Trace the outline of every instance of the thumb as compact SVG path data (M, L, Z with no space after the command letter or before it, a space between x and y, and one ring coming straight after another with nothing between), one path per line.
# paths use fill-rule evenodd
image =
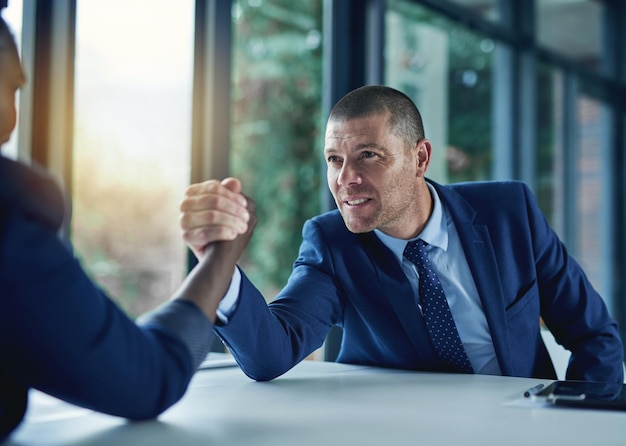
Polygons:
M229 177L223 180L222 180L221 184L232 192L240 194L242 190L242 186L241 183L238 179L231 177Z

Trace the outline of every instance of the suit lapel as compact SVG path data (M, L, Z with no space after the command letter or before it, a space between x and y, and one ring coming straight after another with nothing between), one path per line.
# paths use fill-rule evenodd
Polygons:
M491 240L486 226L475 222L476 214L474 210L461 196L450 189L434 184L442 200L445 204L454 222L470 269L473 277L490 330L497 358L503 375L509 375L513 372L510 367L511 359L509 336L507 328L503 295L500 283L500 276Z
M406 335L410 341L414 349L413 353L418 360L421 369L427 370L436 367L437 362L423 318L414 299L414 292L403 271L393 254L373 233L363 234L363 241L371 263L372 270L376 272L380 288L378 292L387 298Z

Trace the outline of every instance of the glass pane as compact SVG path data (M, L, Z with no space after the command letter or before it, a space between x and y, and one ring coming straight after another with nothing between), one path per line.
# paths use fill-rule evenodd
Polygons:
M603 251L604 221L605 213L603 209L609 204L605 202L606 191L604 187L604 179L606 173L603 169L603 131L605 114L601 103L588 97L581 96L577 101L578 125L578 157L576 177L577 181L576 199L577 203L577 247L576 251L578 259L588 275L590 280L602 295L606 285L603 271L608 271L606 255Z
M588 97L580 96L575 101L576 111L573 135L565 135L569 130L564 120L570 119L565 116L565 76L561 70L540 64L538 74L538 108L537 112L538 142L537 177L538 181L537 196L540 206L559 235L566 243L570 252L582 266L594 286L611 307L610 279L608 267L610 238L608 227L608 185L611 181L607 178L606 157L607 138L605 130L608 113L604 104ZM575 185L570 187L567 182Z
M7 8L2 9L2 16L10 28L16 41L18 49L21 54L21 40L22 18L22 0L11 0L8 4ZM18 148L17 143L19 120L19 91L16 96L16 107L18 114L18 120L17 125L11 136L10 140L2 146L2 155L15 159L18 157Z
M537 38L540 45L573 59L591 68L601 69L602 30L603 4L597 1L587 0L537 0L536 13Z
M321 166L322 160L321 129L322 73L322 0L280 1L244 0L233 2L234 35L233 124L232 128L231 173L242 180L244 191L255 199L259 221L244 260L245 270L267 299L271 299L284 284L291 271L301 240L301 229L304 221L320 212L321 189L326 187L322 182Z
M537 182L535 192L539 205L551 224L560 235L564 238L563 207L565 200L563 186L563 172L564 166L562 136L563 111L562 107L563 81L561 72L545 65L539 65L537 80L537 113L536 117L537 131Z
M473 13L477 14L488 20L495 21L499 20L498 8L498 4L499 0L451 0L451 2L459 5L465 7Z
M387 23L385 73L386 84L402 91L413 99L422 113L426 136L432 142L434 155L429 170L429 177L443 183L467 180L489 179L492 174L492 88L491 75L494 45L492 40L472 32L458 24L449 21L434 12L408 1L390 0L386 19Z
M75 105L75 133L72 236L76 251L90 272L130 314L135 315L168 298L179 285L186 268L186 256L178 224L178 207L189 181L194 0L178 1L174 7L169 0L110 0L106 2L77 2Z

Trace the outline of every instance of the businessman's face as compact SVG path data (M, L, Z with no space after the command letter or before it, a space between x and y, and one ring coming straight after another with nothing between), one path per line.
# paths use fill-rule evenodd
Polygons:
M24 82L24 77L17 53L12 42L1 41L0 44L0 146L8 141L15 126L16 122L15 96L16 92Z
M430 156L430 143L425 139L409 149L402 138L392 132L388 124L387 114L379 114L345 121L329 121L326 131L324 152L327 165L327 178L329 187L346 225L350 231L357 233L369 232L377 228L394 237L405 238L412 238L430 213L430 202L421 202L425 185L423 176L426 170Z

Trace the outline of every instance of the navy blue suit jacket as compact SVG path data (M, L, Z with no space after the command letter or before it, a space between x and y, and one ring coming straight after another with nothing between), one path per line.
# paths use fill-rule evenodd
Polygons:
M188 328L172 331L160 310L146 316L140 327L133 321L89 278L73 255L56 235L64 215L64 201L57 184L45 175L0 156L0 442L20 423L26 410L28 389L33 387L70 402L102 412L134 419L155 417L182 397L198 363L208 351L213 333L211 324L201 311L189 301L167 303L162 310L176 310ZM188 343L184 331L190 333L189 340L202 336L199 347Z
M540 335L540 316L560 343L573 353L566 377L570 379L623 382L623 348L615 321L610 317L603 301L547 222L530 191L522 182L479 182L445 186L432 183L454 221L484 308L502 375L555 379L554 369ZM414 304L409 283L393 254L373 233L355 234L348 231L339 212L334 210L305 222L299 256L286 286L269 306L244 274L237 307L226 325L215 328L233 354L245 373L255 380L268 380L279 376L322 345L331 327L335 325L343 328L342 344L337 360L341 362L417 370L437 370L437 365L422 317Z

